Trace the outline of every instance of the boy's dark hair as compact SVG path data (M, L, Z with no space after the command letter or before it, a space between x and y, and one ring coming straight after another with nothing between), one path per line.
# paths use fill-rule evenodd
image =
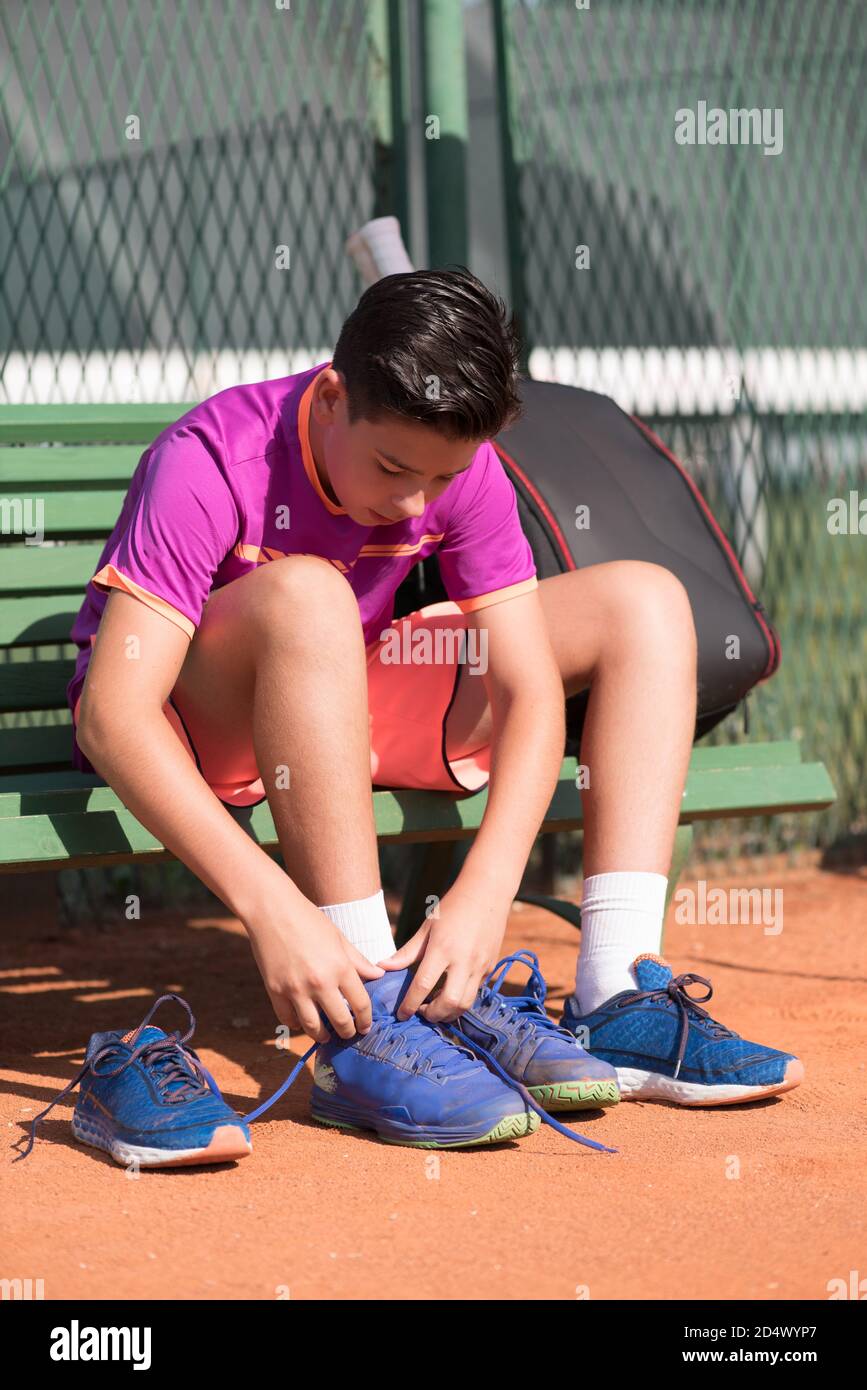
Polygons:
M514 314L507 319L507 307L465 267L446 270L422 270L386 276L367 289L343 325L332 359L332 366L342 374L347 388L350 424L361 418L375 421L387 413L422 423L453 440L484 440L495 436L521 416L523 409L518 392L519 339Z

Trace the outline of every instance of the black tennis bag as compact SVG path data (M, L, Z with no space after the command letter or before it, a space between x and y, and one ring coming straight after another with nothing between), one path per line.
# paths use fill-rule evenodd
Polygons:
M649 429L602 395L556 383L522 381L523 418L493 443L516 491L522 526L532 548L539 578L611 560L636 559L656 563L676 573L690 596L698 639L699 685L695 739L700 738L733 712L754 686L772 676L780 661L780 641L761 603L753 595L730 544L684 467ZM395 617L446 597L434 553L411 571L395 596ZM567 753L578 756L588 691L567 700ZM583 530L576 527L577 507L589 508L590 526ZM733 635L739 638L739 658L728 656Z

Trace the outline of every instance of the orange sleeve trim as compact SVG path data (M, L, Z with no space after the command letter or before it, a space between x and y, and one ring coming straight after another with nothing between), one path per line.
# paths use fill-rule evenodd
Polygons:
M345 574L352 567L339 560L312 552L284 552L277 549L267 547L263 548L249 543L237 543L232 553L242 559L247 560L260 566L266 563L295 554L300 555L310 554L314 557L326 560L341 572ZM356 561L350 562L353 566Z
M458 599L454 601L462 613L470 613L531 591L538 587L538 577L534 575L523 581L470 599Z
M163 599L151 593L122 573L113 564L107 564L93 576L91 582L104 588L117 588L132 595L177 625L192 639L196 630L195 626L187 616Z
M232 553L243 560L247 560L258 565L284 557L289 553L268 547L260 547L251 543L239 543L234 546Z
M316 383L322 373L320 371L310 382L302 395L298 412L298 429L304 469L311 484L325 507L332 515L346 515L346 509L336 505L328 498L323 489L316 469L309 440L309 419L312 393ZM322 371L333 365L329 362Z
M409 555L414 554L424 545L431 542L440 542L444 537L445 533L431 533L421 536L416 542L406 542L392 545L371 543L361 547L358 558L373 556L380 557L390 555Z

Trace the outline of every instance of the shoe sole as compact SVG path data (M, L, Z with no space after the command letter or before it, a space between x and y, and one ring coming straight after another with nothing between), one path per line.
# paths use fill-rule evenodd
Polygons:
M447 1137L447 1131L440 1137L413 1138L410 1129L404 1134L387 1133L377 1126L372 1116L369 1124L358 1123L358 1116L351 1120L342 1116L328 1115L312 1108L312 1117L321 1124L342 1129L374 1134L383 1142L394 1145L421 1148L459 1148L493 1144L523 1138L535 1132L541 1123L540 1118L534 1111L525 1111L504 1117L484 1134L474 1136L465 1134L459 1137Z
M743 1103L784 1093L798 1086L804 1078L804 1065L796 1059L788 1063L782 1082L762 1086L718 1085L684 1082L662 1074L631 1068L616 1068L621 1098L625 1100L652 1100L665 1101L687 1107L719 1106Z
M537 1085L528 1087L530 1095L548 1111L563 1111L606 1108L617 1104L620 1099L620 1092L617 1080L612 1079L602 1081L586 1080Z
M73 1136L80 1142L107 1152L120 1165L127 1166L135 1159L140 1167L161 1168L222 1163L239 1159L252 1153L252 1145L238 1127L230 1124L220 1125L215 1128L206 1147L183 1149L164 1149L130 1144L97 1129L86 1121L74 1116L72 1123Z

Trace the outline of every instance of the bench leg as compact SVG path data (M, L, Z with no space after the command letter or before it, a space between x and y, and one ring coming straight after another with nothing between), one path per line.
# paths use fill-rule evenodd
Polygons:
M678 826L676 833L665 901L665 910L666 914L691 852L693 840L693 828L692 824ZM663 934L660 941L660 954L664 954L664 923Z
M455 841L437 841L412 846L409 876L398 919L395 936L396 949L402 946L415 932L424 921L428 898L432 895L441 897L455 876L453 872L457 846Z
M516 896L514 901L534 905L549 911L565 920L576 928L580 930L580 906L567 900L561 900L545 894L521 890Z
M665 901L665 913L667 911L690 854L693 840L693 826L690 824L677 827ZM543 908L562 918L580 930L580 906L568 901L544 894L530 891L519 891L515 900ZM660 955L664 950L664 923L663 934L660 941Z

